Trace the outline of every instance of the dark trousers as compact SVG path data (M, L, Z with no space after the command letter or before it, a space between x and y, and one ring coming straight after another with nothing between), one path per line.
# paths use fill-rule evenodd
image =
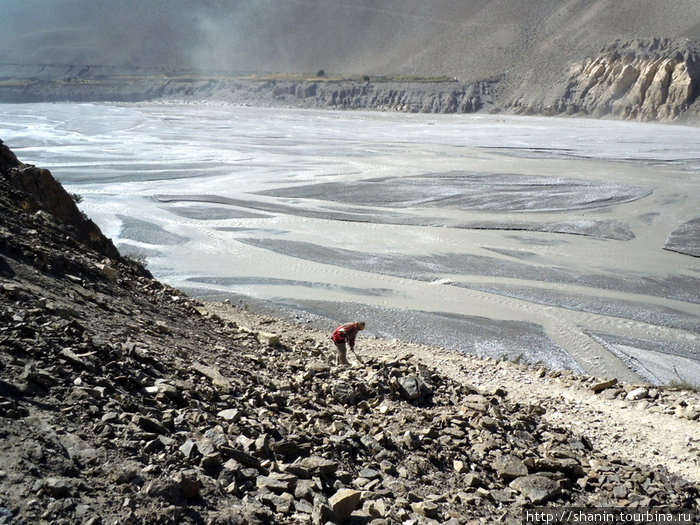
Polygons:
M347 357L347 348L345 342L334 342L338 352L337 359L337 364L348 364Z

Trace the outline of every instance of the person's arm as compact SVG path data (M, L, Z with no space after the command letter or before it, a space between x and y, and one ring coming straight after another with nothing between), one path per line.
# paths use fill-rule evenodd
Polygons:
M351 349L353 349L355 345L355 340L357 332L357 330L355 329L350 329L348 332L347 336L347 340L349 345Z

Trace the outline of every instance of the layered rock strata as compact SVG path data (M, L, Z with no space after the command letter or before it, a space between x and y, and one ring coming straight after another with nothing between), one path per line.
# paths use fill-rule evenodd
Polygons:
M263 78L195 74L175 71L161 72L92 66L41 67L0 65L0 102L87 101L139 101L161 99L197 100L215 100L244 105L383 110L430 113L512 112L530 114L591 116L649 121L700 120L700 43L696 40L652 39L614 42L602 48L599 53L572 64L550 58L551 66L546 79L531 71L530 76L513 75L507 71L488 79L466 82L441 78L399 81L380 77L337 80L322 78L311 80L291 80L282 75L273 75Z
M650 121L671 121L698 111L696 102L700 93L700 46L694 41L679 42L658 39L649 41L616 42L603 48L599 54L571 67L568 79L545 96L546 102L534 102L523 96L511 105L519 111L529 113L562 114Z

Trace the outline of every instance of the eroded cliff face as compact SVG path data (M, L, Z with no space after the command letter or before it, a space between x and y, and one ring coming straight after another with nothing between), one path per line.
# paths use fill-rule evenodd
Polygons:
M518 66L529 71L525 76L509 70L482 80L465 82L453 77L439 80L405 81L389 77L332 79L292 79L235 77L170 71L163 74L138 68L131 70L104 66L28 67L0 65L0 102L91 101L137 101L164 99L193 101L214 100L243 105L354 109L431 113L501 112L558 116L567 115L653 121L683 120L694 123L700 122L700 40L654 40L616 41L586 58L573 61L570 54L553 57L541 51Z
M498 80L487 80L471 83L461 83L455 80L439 82L369 82L361 83L344 81L340 82L332 82L276 83L266 96L279 102L310 107L327 107L337 109L367 109L416 113L472 113L490 108L492 104L492 89Z
M576 68L569 81L570 101L591 115L598 116L609 114L621 118L652 120L671 120L680 116L695 101L700 85L700 61L697 49L677 50L670 48L670 42L653 41L649 47L634 42L623 46L616 44L604 50L601 55L587 61Z
M576 115L652 121L670 121L697 112L698 95L700 91L700 45L695 41L656 40L649 41L616 42L602 49L599 54L572 66L567 80L550 91L543 104L528 103L525 96L513 105L520 112Z
M136 69L129 76L117 68L96 67L52 69L48 72L34 68L7 67L0 64L0 103L16 103L66 101L75 102L106 101L135 102L162 99L195 101L202 100L216 100L240 105L346 109L363 109L419 113L470 113L491 109L493 105L493 93L499 81L498 77L466 83L457 80L393 81L372 81L353 79L325 80L254 80L243 78L209 78L197 75L172 77L152 75ZM12 79L12 75L22 75L21 80L2 83L3 79Z

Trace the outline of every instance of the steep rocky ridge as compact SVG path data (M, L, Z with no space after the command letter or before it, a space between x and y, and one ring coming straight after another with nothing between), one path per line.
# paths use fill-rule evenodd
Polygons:
M210 307L152 279L136 266L110 254L110 248L87 246L74 237L72 225L50 213L21 205L28 200L39 201L32 184L16 187L14 171L23 167L6 148L0 173L0 336L0 523L315 523L335 522L370 523L520 523L523 507L572 505L641 507L666 505L698 513L699 485L668 472L662 454L642 464L607 455L585 436L570 429L563 411L557 423L544 417L549 407L508 393L509 381L474 383L452 377L408 354L395 352L391 342L374 341L375 352L365 352L365 362L346 368L329 365L333 356L328 344L301 326L274 335L275 320L257 319L252 327L214 313ZM625 398L653 398L679 408L678 419L696 426L700 401L688 393L658 392L653 396L628 389ZM612 383L591 383L592 392L619 392ZM478 364L489 377L508 364ZM537 372L543 385L549 373Z

